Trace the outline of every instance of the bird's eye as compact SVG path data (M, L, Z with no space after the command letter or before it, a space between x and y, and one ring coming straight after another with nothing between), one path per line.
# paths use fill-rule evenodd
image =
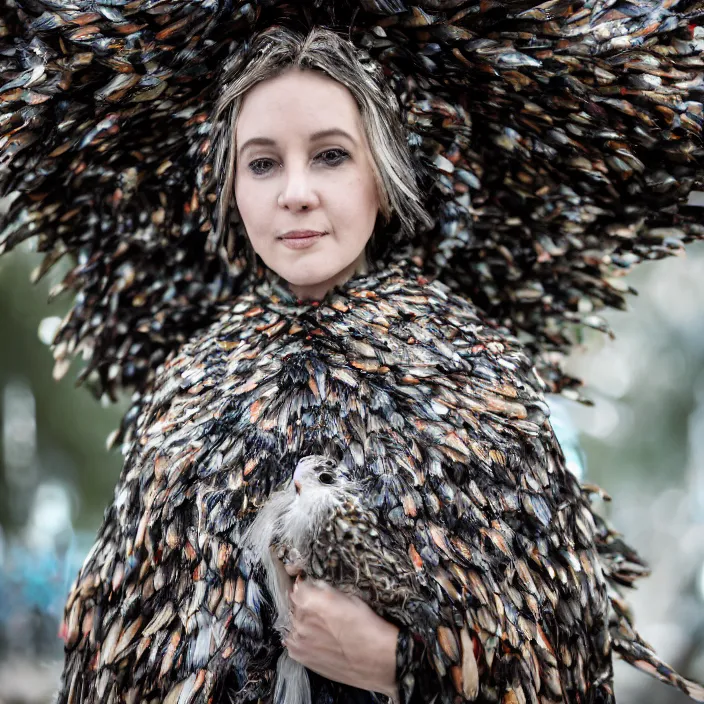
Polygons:
M319 481L324 484L332 484L334 483L334 479L333 475L327 472L322 472L319 476Z

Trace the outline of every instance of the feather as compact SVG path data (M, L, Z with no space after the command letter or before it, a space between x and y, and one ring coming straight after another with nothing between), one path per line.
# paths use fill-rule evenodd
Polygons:
M704 227L691 195L704 190L701 143L704 28L696 0L621 2L615 10L604 3L570 2L419 0L412 5L399 0L242 2L175 0L162 6L149 0L99 2L89 10L74 2L0 0L0 197L13 194L12 204L0 217L0 255L37 234L45 258L36 275L41 276L67 253L76 261L51 295L70 290L77 295L52 344L57 379L69 370L71 356L84 352L88 363L79 376L100 398L130 387L145 395L157 368L195 332L207 328L247 285L241 246L225 260L218 252L217 178L228 167L215 143L231 126L217 111L217 101L256 31L275 25L337 27L380 66L400 103L414 161L424 166L425 204L433 224L409 238L426 273L472 299L488 318L506 322L526 340L548 388L582 400L576 380L564 373L560 362L573 344L573 325L610 331L598 312L607 307L622 309L632 288L621 277L641 261L678 254L688 241L704 238ZM368 334L399 316L414 316L424 304L422 295L353 311ZM353 368L375 373L388 367L390 347L372 336L356 340L362 351ZM417 361L432 364L456 354L452 343L435 337L433 345L415 353ZM270 340L285 328L294 336L302 324L263 316L258 325ZM128 441L140 405L137 398L111 443ZM408 325L409 335L425 346L425 320ZM325 395L324 375L310 375L311 393ZM382 233L400 251L398 239L392 231ZM334 312L345 312L345 300L336 302Z
M280 643L289 623L287 560L303 564L309 574L363 600L387 620L411 630L419 645L418 697L444 704L457 701L532 702L613 702L613 653L701 701L701 688L664 665L638 635L616 586L631 584L648 572L640 557L592 509L593 486L582 487L568 469L550 424L532 358L508 330L487 324L470 301L425 278L419 268L409 261L352 278L319 303L299 302L268 274L257 280L205 331L184 344L169 360L140 405L115 497L66 603L66 656L57 703L159 700L197 704L228 698L238 704L269 697L277 704L324 704L327 690L288 655ZM364 368L369 348L390 350L385 370ZM425 347L409 341L408 321L421 326ZM335 684L341 702L351 701L355 690ZM294 333L277 322L296 319L303 329ZM416 323L421 318L454 321L450 325Z

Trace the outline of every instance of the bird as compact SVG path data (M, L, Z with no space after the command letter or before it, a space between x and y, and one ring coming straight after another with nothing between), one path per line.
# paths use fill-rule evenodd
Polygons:
M288 484L270 496L245 534L242 542L259 556L277 615L275 626L283 635L290 631L289 579L284 566L295 563L305 575L325 582L345 593L362 599L378 613L399 625L424 624L432 633L437 622L417 586L421 581L407 553L385 538L386 533L379 530L376 516L371 507L364 505L362 484L352 477L347 467L326 456L310 455L300 459ZM310 704L311 696L306 669L283 652L279 658L273 700L277 704Z

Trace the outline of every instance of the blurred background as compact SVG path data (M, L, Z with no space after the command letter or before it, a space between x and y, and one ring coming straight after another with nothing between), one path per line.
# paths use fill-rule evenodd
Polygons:
M641 633L667 661L684 674L704 682L704 242L689 247L687 256L642 265L628 280L641 294L630 299L630 311L606 314L617 335L613 341L598 333L586 335L585 345L572 356L569 370L585 378L593 408L560 399L551 399L554 422L572 469L605 489L614 499L602 508L614 524L651 564L654 574L629 594ZM85 388L74 389L78 362L59 383L52 379L52 357L46 345L70 304L66 297L47 305L48 291L63 277L60 267L33 287L28 278L42 257L26 247L0 259L0 573L0 704L48 704L58 681L62 648L57 634L64 597L92 542L120 472L122 456L105 449L105 439L117 427L127 399L113 407L96 401ZM688 698L619 662L617 666L617 698L620 704L684 704Z

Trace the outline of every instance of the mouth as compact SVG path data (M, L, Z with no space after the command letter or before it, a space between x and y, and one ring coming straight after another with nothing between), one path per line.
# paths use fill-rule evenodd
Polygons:
M285 246L291 249L303 249L311 246L328 234L327 232L310 230L294 230L286 233L278 238Z

